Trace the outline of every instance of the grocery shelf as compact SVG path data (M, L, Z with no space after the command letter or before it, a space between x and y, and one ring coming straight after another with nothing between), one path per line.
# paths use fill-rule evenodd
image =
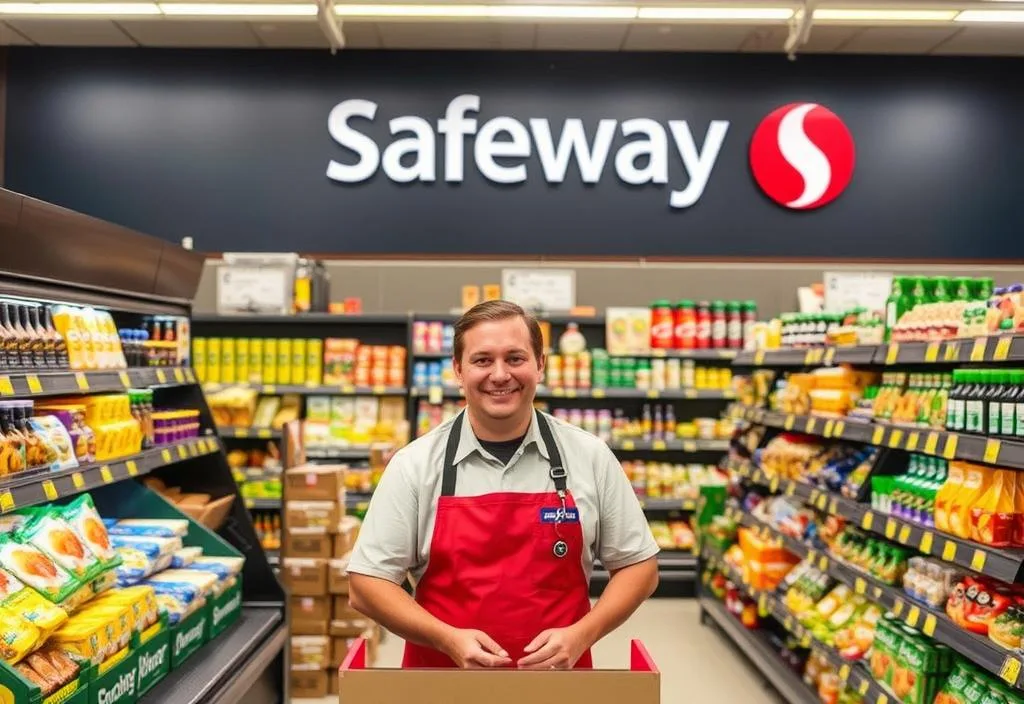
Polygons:
M369 458L374 447L369 445L349 446L315 446L304 449L306 459L327 460L358 459L364 459Z
M220 452L219 440L212 437L204 437L162 446L111 461L93 463L61 471L38 470L9 476L8 480L0 484L0 514L28 506L47 503L65 497L96 489L110 484L144 475L163 467L193 458Z
M700 596L699 602L702 618L706 616L711 618L731 641L738 646L757 669L790 704L818 704L819 700L815 692L805 685L800 677L784 664L773 647L754 631L747 629L730 613L719 600L707 596Z
M227 315L211 314L195 314L192 318L193 324L244 323L273 324L304 324L313 323L317 324L406 325L409 321L409 314L402 313L394 314L343 314L321 313L303 313L290 315L242 314Z
M924 554L1006 582L1014 582L1024 577L1024 549L1006 549L991 547L951 535L904 520L876 512L869 506L832 493L820 490L802 482L768 477L761 471L745 463L731 468L741 476L776 493L783 493L818 509L843 518L850 524L916 550Z
M450 350L446 352L413 352L411 356L415 359L426 360L438 360L451 358L453 354Z
M612 358L622 357L631 358L668 358L702 360L734 360L739 353L738 349L653 349L645 353L626 353L619 355L608 355Z
M218 426L217 431L219 435L223 438L258 439L280 439L282 436L282 431L265 428L237 427Z
M647 511L696 511L698 507L698 501L694 499L677 499L655 498L640 498L641 506Z
M205 645L140 699L140 704L222 704L241 703L252 685L280 654L287 643L288 633L280 608L264 608L244 605L239 619L223 633Z
M280 510L282 507L282 498L243 498L244 504L249 510Z
M415 386L410 388L409 393L410 397L422 397L439 396L442 398L462 398L464 395L461 389L457 387L447 386Z
M240 387L252 389L264 395L281 395L285 394L306 395L362 396L405 396L408 392L406 387L380 385L368 386L340 385L329 386L325 385L292 385L240 383L203 383L204 392L215 392L223 389Z
M126 389L157 386L194 384L196 380L192 368L170 367L144 367L118 370L90 371L65 371L0 374L0 397L16 397L27 398L88 393L107 393L122 392Z
M693 453L700 452L724 452L729 450L729 440L681 440L677 439L661 440L642 440L624 439L608 443L613 450L628 451L660 451Z
M675 570L695 572L697 568L697 556L688 551L676 550L663 550L657 554L657 561L659 566L659 570Z
M605 399L700 400L735 400L735 395L731 390L709 389L671 389L599 388L577 389L537 387L536 395L537 399ZM409 394L414 397L428 397L432 395L444 398L460 398L465 396L460 388L448 386L438 387L413 387Z
M347 509L354 509L368 504L372 496L372 493L365 493L347 492L345 502Z
M534 312L534 316L540 321L548 322L554 325L564 325L570 322L575 322L581 325L605 325L605 317L601 315L574 315L562 313L554 313ZM412 313L413 321L455 323L462 314L449 312L432 314L424 313Z

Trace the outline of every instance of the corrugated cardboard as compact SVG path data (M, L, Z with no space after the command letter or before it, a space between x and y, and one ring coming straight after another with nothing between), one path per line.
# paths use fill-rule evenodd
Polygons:
M347 556L353 548L358 537L361 526L361 522L356 516L345 516L340 519L337 535L334 536L334 546L333 557L340 558Z
M329 633L329 622L299 619L293 618L290 622L290 633L294 636L327 636Z
M333 598L333 605L332 614L333 620L349 620L365 618L363 614L352 608L347 595L340 595Z
M327 585L328 593L338 595L342 594L347 595L349 592L349 576L347 570L349 562L350 553L343 558L330 560L328 563Z
M333 534L338 530L343 512L343 504L330 501L294 501L290 500L285 503L285 524L289 530L296 528L322 528Z
M360 636L364 632L375 624L369 619L362 617L357 619L337 620L330 620L329 632L332 637L351 638Z
M309 597L292 597L290 601L291 611L291 617L293 621L318 621L329 622L331 619L331 602L330 597L323 596L315 597L311 596Z
M289 527L285 534L283 541L282 552L286 557L293 558L327 559L331 558L332 544L332 536L323 528L293 528Z
M324 501L337 503L343 506L345 501L344 472L347 466L331 465L311 465L307 464L285 470L284 476L283 495L287 501Z
M291 670L323 670L332 665L332 640L326 636L293 636L290 641L291 651Z
M337 696L339 692L339 683L336 668L332 668L328 675L328 696Z
M345 638L332 638L331 658L330 667L336 670L344 660L348 653L349 649L356 641L357 637L349 637Z
M318 559L294 558L284 558L279 576L291 596L325 596L328 592L328 564L326 560Z
M293 669L290 674L290 693L292 698L319 698L326 697L328 692L328 672L324 670L312 671L298 671ZM331 674L333 679L333 671Z

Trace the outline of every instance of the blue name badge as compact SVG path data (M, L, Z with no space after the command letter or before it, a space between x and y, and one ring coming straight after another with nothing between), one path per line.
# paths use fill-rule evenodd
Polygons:
M555 523L560 518L561 522L574 523L579 523L579 515L578 508L572 507L568 507L563 510L560 506L553 508L540 508L540 523Z

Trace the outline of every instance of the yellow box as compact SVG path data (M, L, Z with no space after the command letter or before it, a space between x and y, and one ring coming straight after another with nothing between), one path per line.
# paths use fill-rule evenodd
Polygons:
M211 338L207 340L207 351L206 374L208 383L221 383L221 340L218 338Z
M258 384L263 382L264 349L263 340L258 338L253 338L249 340L249 359L248 368L249 376L247 382Z
M240 383L246 383L249 378L249 340L246 338L235 339L236 375L236 381Z
M463 310L467 310L478 304L481 299L481 291L479 286L473 285L464 285L462 288L462 306Z
M305 381L306 369L306 341L303 339L295 339L291 341L292 360L291 361L291 379L293 384L301 384Z
M276 372L278 384L290 384L292 379L291 374L291 355L292 341L289 339L279 338L277 341L277 367Z
M323 340L319 339L308 339L306 342L306 372L305 381L312 384L321 385L323 373Z
M483 301L501 300L501 288L500 284L487 284L483 286Z
M228 384L235 383L237 379L236 372L237 368L235 350L235 338L223 338L221 341L221 382Z
M197 379L200 383L206 382L207 358L207 340L204 338L194 338L192 342L193 346L192 351L193 368Z
M277 339L267 339L263 341L263 347L262 384L274 384L278 383L277 370Z

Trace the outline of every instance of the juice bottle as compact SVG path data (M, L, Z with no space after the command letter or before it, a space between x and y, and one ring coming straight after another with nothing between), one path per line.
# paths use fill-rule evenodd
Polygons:
M908 277L893 277L891 292L885 303L886 319L885 341L890 341L892 332L898 321L911 307L909 294L910 284Z
M993 383L988 390L985 413L986 419L985 425L987 434L991 436L999 436L1002 430L1001 413L1003 401L1010 389L1007 373L1001 370L992 370L991 375Z
M950 532L959 537L966 539L970 538L971 522L970 513L971 509L980 499L992 484L994 470L980 465L965 463L965 473L962 489L956 494L951 503L949 517Z
M674 317L671 305L668 300L660 299L651 303L650 334L650 345L652 349L671 349L674 341Z
M711 340L712 328L710 305L707 301L701 301L698 305L696 311L696 343L695 347L698 349L708 349L711 345Z
M1022 390L1021 386L1024 382L1024 374L1019 370L1008 370L1003 373L1008 382L1001 402L1000 413L1000 428L997 434L1008 437L1014 437L1017 420L1016 411L1017 402L1021 397Z
M54 351L56 362L58 368L65 369L69 368L69 358L67 344L64 338L57 330L54 323L52 315L52 306L46 305L43 309L43 319L42 323L48 335L53 341Z
M41 350L42 359L45 367L51 369L57 368L56 347L54 341L43 326L41 320L41 311L39 306L28 307L28 318L32 333L36 340L36 344Z
M964 463L957 461L949 462L946 480L936 493L934 507L934 523L936 528L947 533L952 533L950 515L954 499L958 493L962 490L965 477Z
M712 302L711 311L711 347L715 349L725 349L728 345L728 322L725 302L720 300L716 300Z
M952 386L949 392L947 403L947 410L945 424L945 429L953 431L962 431L965 425L965 401L964 397L965 387L965 370L955 370L952 374Z
M1014 526L1018 519L1015 514L1017 481L1012 470L993 470L991 482L987 489L970 509L970 536L972 540L996 547L1003 547L1012 545Z
M986 372L982 370L966 370L967 381L968 385L965 391L965 432L972 433L982 433L984 428L985 387L987 380Z
M674 315L674 345L675 349L687 350L692 349L696 346L696 314L694 302L690 300L682 300L677 303Z

